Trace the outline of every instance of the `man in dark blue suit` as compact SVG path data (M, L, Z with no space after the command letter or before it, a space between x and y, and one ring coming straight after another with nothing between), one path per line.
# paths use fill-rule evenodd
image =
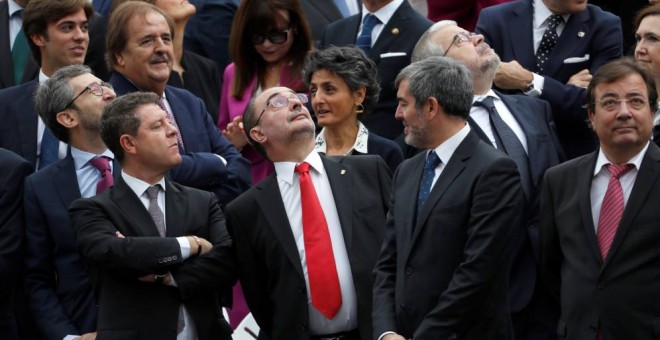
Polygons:
M369 115L361 119L370 132L389 139L395 139L403 133L403 124L396 120L394 116L397 106L396 91L393 85L395 78L399 71L410 63L410 57L415 44L421 35L431 26L432 22L417 13L406 0L363 0L362 13L337 21L327 26L320 43L322 48L330 45L341 46L356 44L356 37L361 33L364 19L367 14L375 15L379 22L374 25L370 37L370 45L365 52L378 66L381 90L378 102Z
M251 181L248 161L222 136L208 113L201 99L185 90L172 87L167 85L173 58L172 36L174 32L174 22L161 9L148 3L133 2L116 10L113 14L108 27L108 47L107 58L114 72L110 80L118 95L139 91L153 92L160 96L162 107L168 114L168 118L178 130L179 149L183 159L181 164L170 171L173 180L183 185L214 192L223 206L249 188Z
M106 104L115 98L113 90L92 74L88 66L72 65L61 69L37 89L34 106L48 127L58 139L71 146L65 158L29 176L25 183L25 219L26 223L25 286L33 316L44 339L62 339L66 336L78 336L96 332L97 307L93 289L84 263L80 255L67 212L68 207L75 199L97 195L99 181L107 182L106 176L119 173L117 163L113 162L114 156L106 147L100 136L101 113ZM99 158L109 164L109 169L105 172L95 166Z
M24 225L22 200L23 192L23 179L32 172L32 167L27 161L10 151L0 148L0 276L3 280L0 280L0 334L8 339L19 339L19 333L17 321L14 315L14 303L16 296L21 296L22 250Z
M414 61L434 56L446 55L464 63L472 73L474 92L473 106L468 121L481 140L501 150L516 160L515 151L497 144L498 129L493 127L493 120L488 110L476 104L490 97L501 118L514 133L525 152L523 156L528 164L517 164L522 178L527 178L526 189L526 208L524 222L526 233L521 236L516 251L510 279L509 299L516 339L540 339L538 325L531 322L538 318L536 311L546 306L540 305L543 291L537 292L537 264L539 243L537 227L539 218L538 189L545 171L563 161L564 157L561 147L557 138L549 104L540 99L517 95L505 95L492 89L493 80L500 62L499 58L485 42L482 35L475 35L457 26L455 21L442 21L433 25L419 40L412 57ZM551 326L542 331L545 336L550 336L556 330ZM535 336L527 337L528 329Z
M238 0L191 0L190 2L196 7L197 12L189 21L185 29L184 48L189 51L211 59L216 62L221 76L224 69L231 62L231 58L229 52L229 40L233 18L238 6Z
M521 91L528 95L537 96L548 101L552 107L560 141L569 159L596 150L596 140L588 125L586 108L586 88L592 75L605 63L622 56L623 41L621 23L618 17L584 1L568 0L520 0L483 9L478 20L476 32L484 35L486 40L503 61L496 75L495 84L500 88ZM544 41L556 41L554 47L543 45Z
M32 0L26 8L23 17L23 29L29 36L28 42L35 60L40 66L39 78L20 85L0 90L0 146L18 154L30 162L36 170L58 159L64 158L66 154L66 145L57 141L39 118L34 109L32 98L37 85L52 75L57 69L69 65L83 63L89 42L88 25L93 12L92 6L85 0L50 1L46 0ZM59 29L64 26L68 29Z

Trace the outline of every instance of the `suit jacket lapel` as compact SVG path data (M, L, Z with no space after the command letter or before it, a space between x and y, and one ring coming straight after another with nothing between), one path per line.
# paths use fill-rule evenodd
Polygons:
M415 224L416 218L415 214L417 207L417 200L421 181L426 160L427 152L421 152L413 158L414 164L410 172L411 175L399 173L398 176L408 177L407 179L402 181L402 185L400 187L402 191L400 196L410 198L401 204L405 207L401 210L407 213L403 216L404 220L400 223L405 226L405 235L406 240L412 240L413 236L413 230L415 230ZM413 244L410 241L409 247Z
M119 207L119 211L124 214L125 219L132 222L130 226L126 226L123 228L134 228L131 230L123 230L123 233L127 236L152 236L156 237L160 236L157 228L151 216L140 200L132 190L125 182L121 176L120 176L116 182L109 198ZM127 235L125 234L130 231L134 231L136 234L130 233Z
M342 230L344 240L347 251L350 254L352 242L352 232L353 228L352 223L353 219L352 217L353 195L351 191L352 186L352 176L349 168L345 164L341 164L327 158L322 157L323 164L333 193L334 200Z
M3 65L0 69L0 88L5 88L14 85L11 49L9 37L9 23L8 4L6 0L0 3L0 59L3 60Z
M297 247L280 193L276 175L273 171L271 175L256 185L258 192L255 196L259 208L265 217L264 221L271 229L276 236L278 242L281 246L298 274L304 279L304 276Z
M187 205L184 197L181 193L179 189L171 184L170 181L166 180L165 202L166 210L166 237L177 237L185 235L185 225L184 218L187 214Z
M657 181L660 168L660 151L653 142L651 142L641 164L631 193L615 236L604 265L606 266L619 248L624 240L626 235L633 225L633 223L643 205L647 202L647 198L652 188L655 188L655 182Z
M577 189L578 198L583 227L585 228L584 232L589 242L592 254L596 257L598 262L601 263L601 257L594 226L591 202L590 193L591 184L593 180L593 173L598 153L594 152L588 157L583 159L578 166Z
M585 44L589 42L590 38L589 36L590 32L586 23L590 19L589 10L585 10L579 13L571 15L562 32L556 45L553 49L544 67L544 75L554 76L561 68L565 59L572 56L575 56L575 49L582 47ZM585 33L578 36L579 32Z
M62 161L56 163L57 170L51 179L59 195L61 201L64 207L68 207L75 199L81 198L81 194L79 188L79 184L77 180L75 165L72 157L70 151Z
M509 33L510 37L520 37L520 39L512 39L512 44L516 45L510 47L515 57L511 59L517 60L522 65L535 72L537 71L536 64L536 60L533 39L533 0L530 0L525 3L520 3L521 6L513 10L514 15L510 18Z

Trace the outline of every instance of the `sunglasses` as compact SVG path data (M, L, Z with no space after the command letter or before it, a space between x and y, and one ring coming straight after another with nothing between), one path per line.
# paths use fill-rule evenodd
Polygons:
M288 26L287 28L281 31L264 34L260 34L252 33L252 41L254 45L260 45L264 43L267 38L271 43L276 44L281 44L285 43L288 39L288 33L290 29Z

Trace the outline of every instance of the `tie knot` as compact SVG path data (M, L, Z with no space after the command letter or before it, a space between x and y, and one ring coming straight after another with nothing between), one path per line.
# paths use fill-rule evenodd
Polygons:
M295 167L295 172L299 174L309 173L310 165L310 164L306 162L302 162Z
M425 169L435 169L439 164L441 162L436 152L432 150L433 151L430 151L427 157L425 165Z
M160 185L156 184L147 188L145 192L147 196L150 200L154 200L157 199L159 191L160 191Z
M486 108L488 110L492 110L490 109L494 108L494 104L493 97L488 96L486 97L480 101L477 101L473 103L473 106L478 106Z
M110 171L109 159L108 158L104 156L100 156L92 159L89 161L92 165L93 166L103 174L107 171Z
M632 164L623 164L619 165L615 164L607 164L606 166L608 171L609 171L611 177L618 178L626 173L634 167Z
M564 20L562 16L558 14L554 14L548 18L548 28L555 30Z
M362 31L365 32L371 32L376 24L380 22L380 20L374 15L370 13L366 14L363 20L363 27Z

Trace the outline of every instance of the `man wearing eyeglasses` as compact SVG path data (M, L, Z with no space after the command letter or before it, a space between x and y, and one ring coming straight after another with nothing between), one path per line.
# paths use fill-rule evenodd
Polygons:
M605 65L597 71L587 89L589 119L600 143L597 151L547 170L543 181L541 200L541 275L562 310L556 334L563 339L652 339L657 332L657 317L660 313L660 287L657 283L658 274L660 233L658 226L660 211L657 204L660 200L660 149L650 141L654 114L657 108L657 94L653 77L641 66L630 59L621 59Z
M523 233L517 238L516 249L510 279L509 300L516 339L541 339L555 334L555 327L550 323L537 321L547 319L541 293L537 291L538 228L539 210L539 190L542 177L547 169L560 163L564 158L562 150L556 135L551 109L548 103L540 99L517 95L506 95L492 89L496 71L500 63L498 55L485 43L482 35L469 32L459 27L452 21L442 21L435 24L421 37L414 50L412 57L414 61L425 59L432 56L445 55L464 63L472 74L474 97L468 123L481 140L507 154L516 162L526 196L526 206Z
M117 8L110 19L108 26L107 60L111 66L113 73L110 80L119 96L130 92L144 91L156 93L161 99L160 103L171 122L177 129L177 138L183 160L181 164L171 170L172 179L178 183L196 188L214 192L223 206L246 190L251 184L250 165L227 139L222 136L207 111L202 100L186 90L167 85L173 61L173 46L174 22L159 8L146 2L128 2Z
M72 65L61 68L39 87L35 95L35 108L46 125L58 140L70 146L66 157L50 166L29 176L25 183L25 286L32 315L42 336L47 339L93 339L95 335L97 314L96 301L85 264L79 254L78 247L67 213L68 205L77 198L94 196L112 184L119 167L114 158L101 139L101 113L106 104L116 97L111 87L93 75L87 66Z
M384 235L384 226L390 190L390 171L382 159L370 156L323 157L315 151L315 125L306 107L307 97L284 87L276 87L265 91L252 100L244 115L244 129L251 144L274 163L275 172L228 205L226 211L229 231L234 241L238 263L239 277L248 305L262 332L273 340L285 339L316 340L320 339L365 340L372 338L371 312L372 308L371 290L373 283L372 272Z

